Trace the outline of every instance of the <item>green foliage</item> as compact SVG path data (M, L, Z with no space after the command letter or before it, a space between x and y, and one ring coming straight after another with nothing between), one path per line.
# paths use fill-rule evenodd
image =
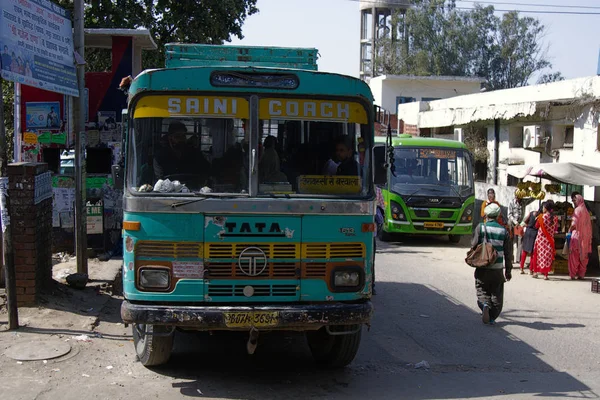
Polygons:
M221 44L225 41L230 41L233 36L243 39L242 26L247 16L257 13L256 0L85 0L85 28L148 28L158 46L158 51L144 52L143 68L160 68L164 66L164 45L173 42L180 42L214 44ZM110 59L98 49L86 49L87 70L94 71L110 70ZM73 11L73 0L58 0L58 4Z
M14 132L14 83L2 79L2 91L4 104L3 105L3 111L4 121L6 132L7 157L10 162L12 162L13 156L14 141L13 143Z
M542 84L556 82L565 80L564 76L559 72L553 72L551 73L545 74L541 76L540 77L537 82L538 84Z
M516 12L508 12L499 17L494 14L494 7L476 5L473 10L460 10L456 8L455 0L414 0L415 6L407 11L405 17L396 14L392 20L398 24L399 32L405 32L404 40L394 41L388 36L380 41L382 51L375 55L378 73L391 74L473 76L484 77L487 81L487 88L492 90L517 87L526 85L532 76L551 67L541 43L545 28L536 18L522 17Z

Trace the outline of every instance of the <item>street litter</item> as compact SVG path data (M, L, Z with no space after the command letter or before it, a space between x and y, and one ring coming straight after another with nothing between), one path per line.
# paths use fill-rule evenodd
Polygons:
M91 376L87 374L82 374L82 377L86 377L88 378Z
M88 335L83 335L82 333L82 335L74 337L74 339L78 341L91 342L91 340Z
M20 361L17 361L17 362L18 365L22 365L24 363Z
M49 362L47 360L43 360L43 364L47 364Z
M426 361L424 360L416 364L415 365L415 369L429 369L430 367L429 363Z
M60 369L52 369L52 372L60 372Z
M113 368L113 366L107 366L106 369L108 370L112 370Z

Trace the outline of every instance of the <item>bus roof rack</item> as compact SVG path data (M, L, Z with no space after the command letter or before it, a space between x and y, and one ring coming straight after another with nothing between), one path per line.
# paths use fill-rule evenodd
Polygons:
M195 44L170 43L166 45L166 68L201 66L247 66L281 68L308 70L317 71L318 50L313 48L296 48L245 46L230 46Z

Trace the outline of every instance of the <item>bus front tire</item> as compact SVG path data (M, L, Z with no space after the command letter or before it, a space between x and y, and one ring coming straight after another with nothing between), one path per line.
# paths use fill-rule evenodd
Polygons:
M388 232L387 232L383 229L382 228L379 232L378 236L381 241L385 242L389 242L393 240L392 234Z
M328 334L324 327L316 331L306 332L307 341L313 357L316 363L321 366L331 368L342 368L350 364L354 359L359 349L361 338L361 329L354 333L341 335L332 335ZM350 326L347 328L358 328L358 326Z
M163 326L143 325L133 325L133 338L137 356L140 362L146 367L158 366L166 363L170 358L172 350L174 338L174 334L170 333L170 328ZM161 336L156 336L152 334L158 334Z
M449 235L449 240L451 243L456 244L460 242L461 238L461 236L459 235Z

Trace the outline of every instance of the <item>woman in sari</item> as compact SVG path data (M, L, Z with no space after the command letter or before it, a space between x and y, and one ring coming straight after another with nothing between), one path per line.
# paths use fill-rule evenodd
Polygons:
M535 260L532 260L533 272L533 277L537 278L539 273L544 275L544 279L549 280L548 275L552 268L552 264L555 257L555 247L554 236L557 230L558 224L557 218L553 215L554 203L551 199L543 204L543 213L537 216L535 226L538 231L534 248L534 254Z
M538 231L535 226L537 221L536 219L538 215L542 214L542 207L537 211L531 211L521 224L525 229L524 237L522 243L522 253L520 259L520 264L521 274L525 274L524 269L527 256L530 256L530 261L529 266L531 276L535 270L533 250L534 252L534 246L538 233Z
M591 244L592 240L592 230L591 219L583 198L580 194L573 195L573 201L576 207L573 214L572 223L569 232L571 233L569 247L569 253L568 266L571 279L584 279L590 254L592 250Z

